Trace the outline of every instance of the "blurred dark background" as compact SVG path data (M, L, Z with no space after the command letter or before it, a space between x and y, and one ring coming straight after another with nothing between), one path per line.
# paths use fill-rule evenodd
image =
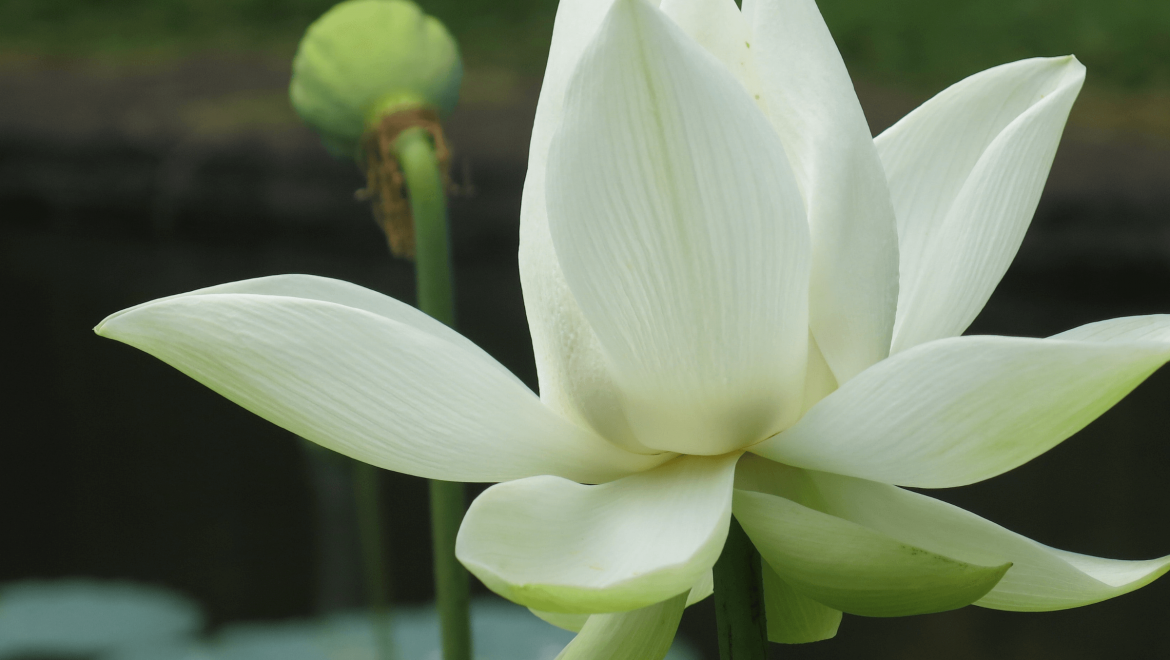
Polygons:
M94 336L90 329L107 314L148 299L242 278L298 271L341 278L412 301L411 265L391 259L367 208L352 198L364 181L353 164L332 160L286 105L289 62L303 28L332 4L329 0L4 0L0 5L0 292L6 434L0 458L0 581L77 575L129 579L169 586L192 596L207 608L213 626L232 621L305 616L361 602L357 552L349 523L347 466L227 402L145 354ZM994 64L1031 56L1075 53L1090 70L1039 210L1017 260L971 332L1039 336L1113 316L1170 311L1170 4L1162 0L961 0L823 0L820 5L849 64L875 134L949 83ZM517 220L529 132L555 8L553 0L422 0L419 5L448 24L464 48L467 74L459 108L448 123L457 179L475 189L451 204L459 329L535 388L535 375L516 271ZM1169 552L1170 372L1161 372L1079 435L1017 471L975 486L932 493L1052 546L1116 558L1149 558ZM773 647L783 658L1170 658L1170 581L1106 603L1061 613L1017 614L970 608L945 614L889 620L846 617L837 640L801 647ZM424 481L388 473L383 480L395 602L416 604L432 598ZM682 630L714 659L714 621L709 601L688 611Z

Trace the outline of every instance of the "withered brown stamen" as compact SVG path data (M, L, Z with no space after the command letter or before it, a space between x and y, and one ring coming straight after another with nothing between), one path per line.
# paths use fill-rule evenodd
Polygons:
M413 260L415 250L415 233L405 180L394 153L394 141L404 130L414 127L421 128L431 135L444 187L450 189L449 167L450 153L436 110L425 107L410 107L384 116L377 126L363 136L362 147L366 160L366 188L357 192L358 199L370 201L375 220L385 233L391 252L396 256Z

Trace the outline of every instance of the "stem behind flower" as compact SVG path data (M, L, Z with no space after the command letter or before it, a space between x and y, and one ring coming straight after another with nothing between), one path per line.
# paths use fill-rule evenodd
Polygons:
M733 516L724 549L713 570L715 602L720 652L720 660L765 660L767 655L767 629L762 582L761 557L737 520Z
M393 141L393 150L404 177L414 225L416 277L418 307L432 317L450 326L454 324L453 288L450 262L444 177L430 135L423 128L413 127L402 131ZM455 556L455 540L465 509L464 487L462 483L431 480L430 485L432 530L437 602L441 625L444 660L472 660L469 612L469 576Z

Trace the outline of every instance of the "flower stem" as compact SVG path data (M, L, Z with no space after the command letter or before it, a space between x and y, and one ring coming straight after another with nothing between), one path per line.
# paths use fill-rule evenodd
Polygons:
M395 654L388 615L386 577L378 480L379 469L354 460L353 465L353 478L361 551L366 582L367 600L370 611L378 660L393 660Z
M724 549L713 570L714 591L720 655L720 660L765 660L767 653L767 628L764 603L760 555L733 515Z
M440 618L443 656L444 660L472 660L472 646L469 615L469 580L468 573L455 557L455 541L465 508L463 483L432 480L428 483L430 488L432 532L435 566L434 570L437 598L437 605Z
M394 141L393 149L405 180L414 225L417 298L419 309L449 326L454 324L453 288L448 236L445 185L430 134L420 127L404 129ZM466 508L463 483L432 480L430 486L432 533L437 606L440 618L443 656L444 660L472 660L469 612L469 577L455 557L455 539Z

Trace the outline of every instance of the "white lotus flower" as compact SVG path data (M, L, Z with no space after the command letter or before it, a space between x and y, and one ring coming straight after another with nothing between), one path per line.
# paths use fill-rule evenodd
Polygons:
M1009 610L1053 610L1092 603L1136 589L1170 569L1170 560L1112 561L1051 549L950 505L898 487L949 487L977 482L1021 465L1078 431L1170 358L1170 316L1127 318L1091 324L1048 339L960 336L986 301L1015 253L1032 216L1084 69L1074 58L1033 59L997 67L955 84L873 140L839 55L812 0L745 0L743 12L725 0L564 0L560 7L534 131L522 212L520 267L540 382L541 399L469 341L406 305L353 285L305 276L276 277L224 285L141 305L108 318L97 331L150 352L247 408L312 441L386 469L437 479L497 482L472 504L458 538L458 556L489 588L566 626L585 627L564 657L661 658L686 602L710 593L709 570L719 556L733 510L766 561L766 596L776 641L808 641L834 635L842 611L884 617L978 605Z

